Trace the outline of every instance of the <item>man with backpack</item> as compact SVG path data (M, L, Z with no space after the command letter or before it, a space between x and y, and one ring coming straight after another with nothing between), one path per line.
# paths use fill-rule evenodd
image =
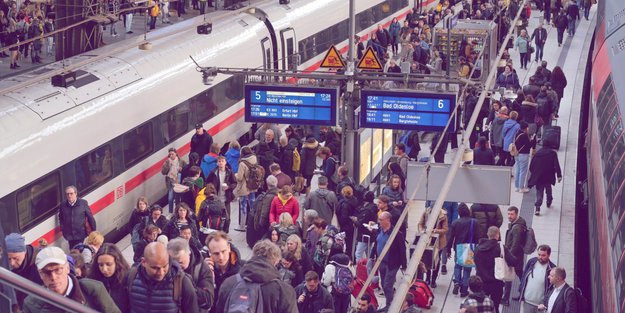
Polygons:
M186 273L191 277L194 284L197 288L196 290L198 305L200 308L200 312L208 312L214 301L214 281L212 272L209 268L208 264L203 261L199 250L191 248L188 241L183 238L175 238L168 242L167 249L169 256L178 263L184 271Z
M332 256L328 264L325 268L322 278L322 283L330 292L333 298L335 313L347 313L351 300L351 294L354 288L353 282L354 278L353 274L350 269L350 260L349 256L343 253L339 253Z
M310 271L305 274L305 282L299 285L294 289L297 297L297 304L299 313L317 313L324 309L334 309L333 299L329 292L325 288L321 287L318 274L314 271Z
M306 210L311 209L317 212L319 217L325 220L328 224L332 222L332 219L335 213L335 209L338 202L336 194L328 188L329 182L327 176L322 176L318 178L318 189L309 193L306 197L305 201L303 205L303 209Z
M527 224L525 220L519 214L519 209L514 206L510 206L507 211L508 220L510 223L506 232L504 247L509 250L511 254L516 261L514 264L508 264L514 267L516 275L521 279L523 275L523 266L524 254L523 249L526 240ZM512 282L505 282L504 293L501 303L505 306L509 306L509 300L512 286Z
M280 248L269 240L265 239L258 242L254 245L252 258L242 267L239 273L226 279L220 288L230 291L219 293L216 309L216 313L235 313L254 312L277 313L297 313L296 295L292 286L281 280L276 266L281 259L282 255Z
M408 162L410 159L407 154L406 151L406 145L403 143L399 143L395 145L395 150L394 152L397 157L397 163L399 164L402 171L404 175L404 177L407 177L407 170Z
M237 186L234 191L234 195L239 197L239 227L234 230L245 231L245 227L248 210L251 208L255 200L255 194L261 187L265 177L263 167L259 165L256 157L252 152L251 148L247 147L243 147L241 150L241 157L239 163L239 169L235 176L237 182Z
M180 312L199 313L199 309L195 287L191 279L176 262L171 262L165 245L159 242L152 242L146 246L141 262L140 266L131 268L128 274L128 288L131 312L153 312L158 310L159 312L176 313ZM158 299L158 301L149 301L150 298Z

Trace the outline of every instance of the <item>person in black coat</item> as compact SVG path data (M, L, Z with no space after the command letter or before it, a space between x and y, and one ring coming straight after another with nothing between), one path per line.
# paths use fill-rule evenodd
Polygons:
M584 313L582 312L578 312L577 307L577 295L572 287L566 283L566 272L564 268L560 267L555 267L550 271L549 279L551 286L545 295L543 303L536 308L540 311L555 313ZM551 296L555 297L551 308L548 308ZM559 294L554 295L555 290L559 290Z
M495 165L495 161L494 152L488 147L488 143L486 137L482 136L478 139L477 147L473 151L473 165Z
M308 136L302 147L301 154L301 162L300 169L302 176L306 179L306 183L307 187L310 187L312 177L317 166L316 161L317 155L317 151L319 148L319 144L313 136Z
M190 142L191 148L191 153L196 152L200 157L200 159L209 152L210 148L213 143L213 139L211 135L204 129L202 124L198 122L195 126L196 133L192 137Z
M354 195L352 187L346 186L340 191L343 197L339 200L336 213L340 228L341 232L345 232L346 236L345 238L346 254L350 255L350 259L352 257L352 253L354 230L354 226L351 218L355 216L359 205L358 199Z
M231 220L231 203L235 198L233 192L237 185L235 174L227 165L227 159L223 156L219 156L217 162L217 166L208 176L206 181L207 183L212 183L216 190L216 196L224 205L226 210L227 218L223 226L223 230L227 233L229 232L229 227Z
M494 303L495 311L499 312L498 308L503 294L504 282L495 278L494 272L495 268L495 258L502 257L502 251L507 264L515 264L516 260L514 257L506 247L499 243L500 237L500 232L498 226L492 226L488 228L487 234L487 238L480 239L479 243L476 247L474 256L476 267L476 275L480 277L484 283L484 293L490 297Z
M69 243L70 250L77 244L80 243L89 235L88 231L92 231L96 230L96 222L87 201L81 198L78 198L78 192L76 186L69 186L65 188L66 200L60 204L59 213L59 219L60 227L64 237Z
M564 10L561 10L556 18L554 22L557 29L557 36L558 46L560 47L562 44L563 39L563 35L568 26L568 18Z
M320 286L320 280L318 275L315 271L310 271L305 274L305 282L299 285L295 289L295 293L297 297L298 313L317 313L324 309L334 310L334 304L333 299L330 294L324 287Z
M555 66L551 74L551 86L552 88L556 93L558 97L558 101L557 105L559 108L559 105L563 96L563 92L565 88L567 85L567 80L565 75L563 72L562 68L559 66Z
M355 257L356 261L367 256L365 253L369 254L368 246L375 237L375 233L363 224L377 223L377 211L378 213L377 205L373 203L375 196L372 191L366 191L363 197L364 203L359 208L354 217L351 218L356 228L356 232L355 234L357 243ZM369 241L365 241L367 237L363 237L368 235Z
M531 37L535 42L536 48L535 59L536 63L539 59L541 60L543 59L543 55L544 47L547 37L547 31L543 26L541 22L533 32Z
M548 208L551 207L553 199L552 190L551 186L556 184L556 176L559 183L562 179L562 175L557 154L553 149L542 147L531 160L530 167L530 177L528 183L528 188L536 187L535 215L539 215L541 206L543 201L543 195L546 191L547 199L546 203Z

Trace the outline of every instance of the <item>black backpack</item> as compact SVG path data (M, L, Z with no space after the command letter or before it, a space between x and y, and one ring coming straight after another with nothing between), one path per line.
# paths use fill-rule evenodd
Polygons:
M589 303L588 299L584 296L580 288L571 287L567 289L567 293L568 292L570 291L575 293L574 294L576 298L577 310L576 312L581 313L586 313L590 312Z

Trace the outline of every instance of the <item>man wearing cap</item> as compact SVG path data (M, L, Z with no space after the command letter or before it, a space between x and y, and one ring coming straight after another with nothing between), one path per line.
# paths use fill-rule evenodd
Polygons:
M191 153L196 152L201 158L209 152L210 148L213 143L213 139L211 135L204 129L202 123L197 123L195 126L196 133L192 136L190 144L191 146Z
M25 245L25 238L19 234L15 233L11 233L5 237L6 248L9 262L9 266L12 272L39 285L44 285L39 275L36 265L36 257L39 251L40 250L30 245ZM22 307L27 294L16 290L16 294L19 306Z
M76 245L83 242L83 241L89 234L88 232L96 230L96 222L87 201L81 198L78 198L78 192L76 186L69 186L65 188L66 201L64 201L60 204L59 215L59 219L60 227L64 237L69 243L69 248L71 249Z
M59 247L47 247L38 253L36 259L36 265L44 287L51 291L71 299L75 301L100 312L109 313L121 313L102 283L98 281L86 278L78 280L74 275L70 274L70 269L66 254ZM41 299L30 294L24 301L23 313L63 312L65 311Z

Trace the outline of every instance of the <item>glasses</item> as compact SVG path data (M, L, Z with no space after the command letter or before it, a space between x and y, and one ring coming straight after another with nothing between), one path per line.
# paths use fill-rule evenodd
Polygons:
M54 275L59 276L63 274L64 267L57 267L57 268L50 270L39 270L39 273L44 276L48 277L52 277L52 275Z

